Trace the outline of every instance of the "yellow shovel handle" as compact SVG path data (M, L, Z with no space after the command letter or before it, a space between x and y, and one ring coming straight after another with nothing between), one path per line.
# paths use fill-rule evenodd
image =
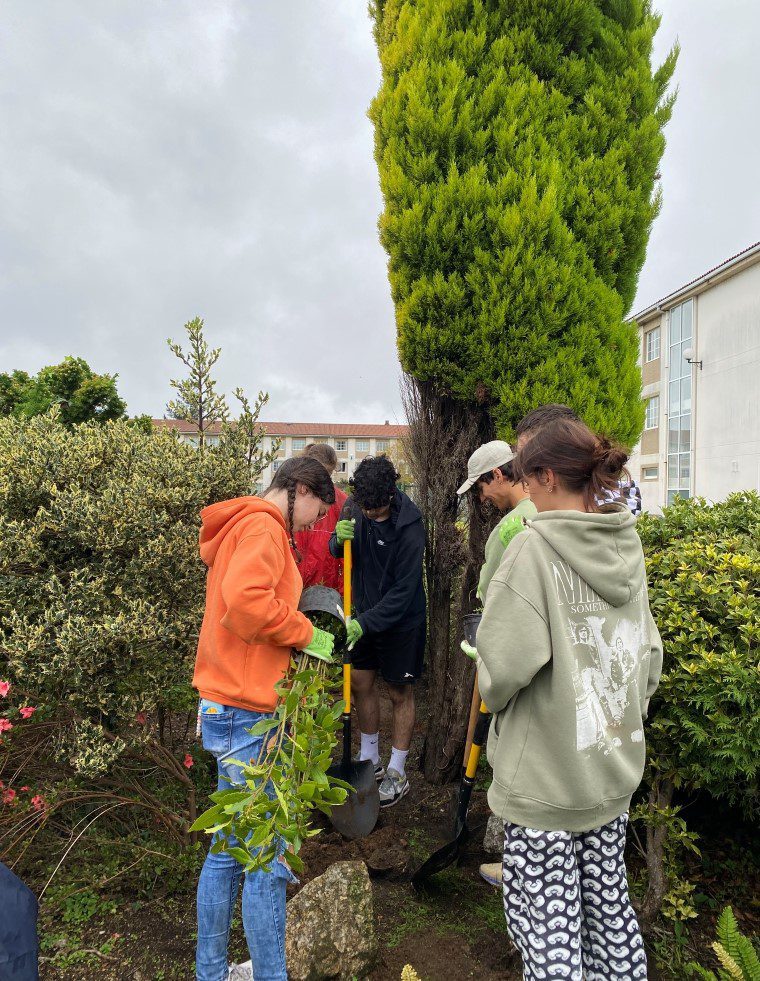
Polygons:
M351 617L351 589L352 561L351 540L346 540L343 544L343 604L344 618L347 625ZM344 713L350 713L351 707L351 666L346 653L343 664L343 697L345 704Z

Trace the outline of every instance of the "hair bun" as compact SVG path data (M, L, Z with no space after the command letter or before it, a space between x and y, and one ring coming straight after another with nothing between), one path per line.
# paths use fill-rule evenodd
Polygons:
M616 475L620 473L628 460L629 456L626 450L618 444L612 443L605 437L599 436L594 451L594 467L609 475Z

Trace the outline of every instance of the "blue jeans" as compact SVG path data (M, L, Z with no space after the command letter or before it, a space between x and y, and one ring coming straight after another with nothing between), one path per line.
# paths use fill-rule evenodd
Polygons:
M245 875L242 900L242 920L253 967L254 981L287 981L285 953L286 882L297 881L286 864L280 860L272 862L272 872L258 871ZM243 869L237 861L226 853L213 854L209 851L201 872L197 894L198 935L196 957L197 981L226 981L228 976L227 953L229 933ZM219 790L243 783L240 767L229 763L230 759L258 761L265 735L252 736L247 730L269 715L202 700L201 726L203 746L217 758ZM228 843L233 846L238 842L231 836Z

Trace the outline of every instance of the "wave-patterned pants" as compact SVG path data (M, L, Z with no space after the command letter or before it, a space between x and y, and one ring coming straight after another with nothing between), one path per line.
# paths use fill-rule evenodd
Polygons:
M635 913L629 899L624 854L628 814L623 814L612 822L587 832L543 831L506 823L503 863L503 889L505 913L509 932L522 957L524 981L543 979L569 979L573 981L632 981L647 978L646 956Z

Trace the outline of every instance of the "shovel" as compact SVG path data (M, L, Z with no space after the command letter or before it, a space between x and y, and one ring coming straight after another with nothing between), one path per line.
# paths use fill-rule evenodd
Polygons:
M412 876L412 885L417 891L432 876L446 869L456 861L469 838L470 833L466 821L467 813L482 750L487 734L490 716L485 704L481 699L465 771L460 784L453 833L451 840L432 854ZM468 642L474 646L475 632L481 615L471 615L465 619L465 636ZM475 684L477 691L477 678Z
M343 729L342 759L327 770L329 775L349 783L353 787L343 804L333 807L330 816L331 823L345 838L354 839L367 836L375 827L380 809L379 789L376 780L372 761L354 761L351 757L351 685L350 680L351 664L350 653L346 645L343 650L343 685L344 711L342 715ZM344 544L344 595L343 599L345 620L348 625L351 612L351 543L347 540Z

